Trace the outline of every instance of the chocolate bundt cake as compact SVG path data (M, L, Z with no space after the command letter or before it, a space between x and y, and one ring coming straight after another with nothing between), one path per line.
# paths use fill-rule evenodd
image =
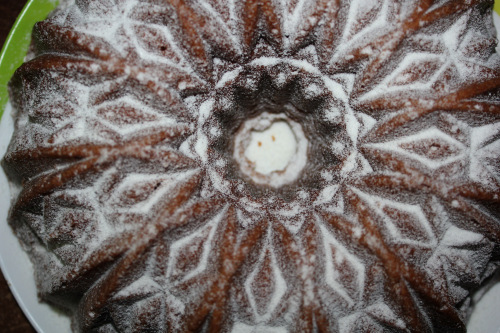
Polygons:
M83 332L464 332L472 294L498 269L500 262L500 64L491 14L492 0L347 1L335 0L75 0L35 26L30 60L17 70L10 84L11 100L16 111L16 129L3 163L15 195L8 221L32 258L41 300L67 308L73 315L73 330Z

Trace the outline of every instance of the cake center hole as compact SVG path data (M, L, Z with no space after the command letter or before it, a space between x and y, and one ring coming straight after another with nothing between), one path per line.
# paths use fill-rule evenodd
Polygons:
M297 143L296 138L290 126L284 121L276 121L269 127L263 131L253 130L250 133L250 141L245 151L244 155L254 166L255 171L264 175L268 175L276 171L283 171L289 165L297 150Z
M242 172L256 183L273 187L279 187L296 180L307 162L307 150L308 142L300 125L290 119L284 114L272 114L265 112L257 117L244 122L235 137L234 156Z

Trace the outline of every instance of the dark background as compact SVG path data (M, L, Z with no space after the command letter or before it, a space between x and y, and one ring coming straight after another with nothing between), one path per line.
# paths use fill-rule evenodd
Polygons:
M2 273L0 271L0 332L5 333L32 333L36 332L32 327L17 304ZM25 0L0 0L0 47L3 46L5 40L15 20L25 4Z

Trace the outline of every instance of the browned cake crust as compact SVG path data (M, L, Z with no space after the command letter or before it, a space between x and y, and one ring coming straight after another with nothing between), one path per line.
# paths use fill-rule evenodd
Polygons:
M16 112L16 130L3 163L16 195L9 221L33 260L40 298L71 310L75 332L463 332L471 304L471 293L498 269L500 237L499 195L500 191L500 70L491 11L493 1L477 0L429 1L251 0L91 1L77 0L35 26L31 59L18 69L10 85L12 102ZM262 132L277 122L289 129L298 147L287 167L264 174L246 154L253 134Z

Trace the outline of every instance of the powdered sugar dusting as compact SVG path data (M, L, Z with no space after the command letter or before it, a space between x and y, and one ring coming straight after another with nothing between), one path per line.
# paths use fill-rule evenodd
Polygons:
M35 262L41 298L66 306L63 294L82 295L76 302L75 325L80 330L184 332L209 329L236 332L338 331L342 332L395 330L436 331L460 328L473 291L498 267L491 259L500 237L497 208L500 176L497 164L500 150L497 89L499 58L493 50L495 41L484 11L466 1L441 1L433 5L408 1L267 1L195 1L164 3L98 0L67 5L37 27L32 61L22 66L12 80L12 99L17 108L16 133L3 162L13 184L21 189L10 220ZM267 156L254 159L259 142L273 148ZM238 137L252 119L258 119L245 137ZM275 158L273 167L265 169L261 164ZM242 159L250 171L242 170ZM431 302L433 311L423 308Z

